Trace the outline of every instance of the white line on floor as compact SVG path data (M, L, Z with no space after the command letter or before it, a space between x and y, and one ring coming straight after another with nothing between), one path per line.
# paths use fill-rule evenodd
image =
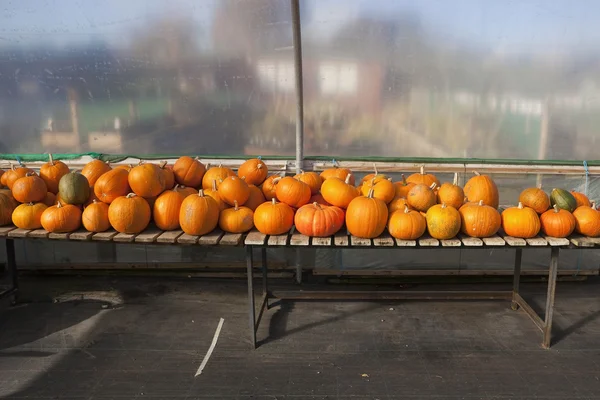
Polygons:
M224 322L224 318L221 318L218 325L213 338L211 345L195 375L195 377L199 376L202 372L211 356L214 349L217 343L222 327Z

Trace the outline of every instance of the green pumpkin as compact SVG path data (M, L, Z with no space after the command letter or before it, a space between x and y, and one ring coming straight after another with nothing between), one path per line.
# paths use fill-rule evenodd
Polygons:
M89 199L90 193L89 183L86 177L77 172L71 172L62 177L59 182L59 195L67 204L84 204Z
M556 205L558 208L566 210L572 212L576 209L577 205L577 201L571 193L566 190L562 189L553 189L550 195L550 200L552 206Z

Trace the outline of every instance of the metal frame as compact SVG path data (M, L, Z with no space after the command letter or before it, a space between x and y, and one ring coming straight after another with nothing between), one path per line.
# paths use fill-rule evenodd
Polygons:
M527 314L543 334L542 347L546 349L550 348L552 335L552 321L553 317L559 254L559 247L551 247L551 257L549 269L547 297L545 305L545 316L543 320L520 294L520 279L523 248L516 248L513 287L512 291L353 291L343 291L321 290L316 291L296 290L269 291L266 246L246 245L247 275L248 287L250 342L252 348L256 349L258 344L257 334L264 312L272 307L268 301L272 299L297 301L316 300L512 300L511 308L516 311L520 308ZM253 251L255 247L261 249L262 285L261 305L256 313L254 283L254 256Z
M0 299L4 298L8 296L13 296L13 303L16 302L18 291L18 273L16 263L14 240L6 238L5 242L6 248L6 260L7 258L6 266L6 270L11 286L0 293Z

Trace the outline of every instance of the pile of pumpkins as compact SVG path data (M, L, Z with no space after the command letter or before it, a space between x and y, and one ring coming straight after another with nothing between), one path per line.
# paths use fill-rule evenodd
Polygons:
M497 186L489 176L475 173L462 188L457 183L457 173L453 182L442 183L433 175L421 171L397 182L376 170L357 183L351 171L345 168L332 167L321 172L302 172L294 176L269 175L268 166L261 159L250 159L243 163L236 172L225 166L206 166L199 159L183 156L173 164L142 162L138 165L112 167L102 160L93 160L80 171L71 171L65 163L53 160L52 155L37 173L26 166L12 167L7 172L0 171L0 185L9 189L0 189L0 225L12 224L23 229L44 229L50 232L67 233L83 228L91 232L102 232L112 228L119 232L133 234L143 232L152 221L159 229L167 231L180 229L190 235L204 235L219 227L225 232L242 233L254 228L267 235L285 234L294 226L299 233L314 237L329 237L345 226L350 234L363 238L377 238L387 229L393 237L412 241L428 233L436 239L451 239L461 231L468 236L482 238L494 235L501 227L511 236L526 238L536 236L541 229L548 236L565 237L576 231L587 236L600 236L600 214L583 194L555 188L549 196L539 188L525 189L521 195L519 205L498 213L499 198Z

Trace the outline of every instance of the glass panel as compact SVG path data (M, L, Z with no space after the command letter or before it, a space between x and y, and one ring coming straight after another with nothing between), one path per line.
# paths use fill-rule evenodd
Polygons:
M308 155L352 156L402 156L551 159L598 159L595 150L600 88L599 75L600 9L600 3L590 0L574 2L563 0L527 0L516 2L465 0L444 1L438 0L303 0L301 4L306 126L305 152Z
M87 152L142 154L154 153L239 154L294 154L295 90L290 4L288 0L106 0L61 0L49 1L23 0L5 3L0 18L0 153Z

